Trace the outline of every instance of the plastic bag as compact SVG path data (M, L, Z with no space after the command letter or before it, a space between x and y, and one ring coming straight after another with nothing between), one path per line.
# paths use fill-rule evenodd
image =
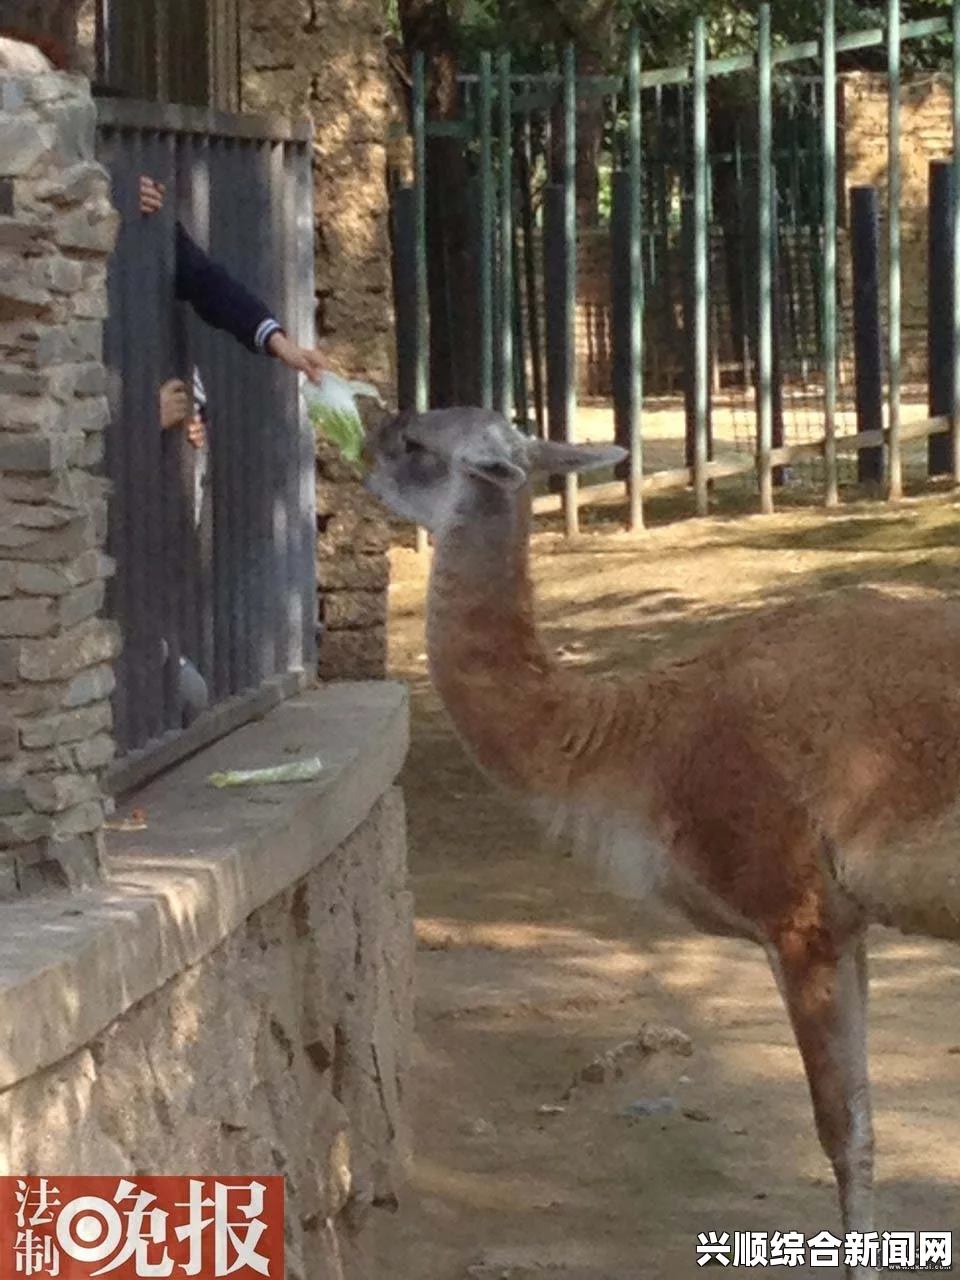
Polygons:
M320 384L306 384L303 393L309 418L315 429L321 432L337 446L344 460L359 467L362 459L365 431L354 397L371 397L381 408L386 406L376 386L360 381L349 381L327 371L322 374Z

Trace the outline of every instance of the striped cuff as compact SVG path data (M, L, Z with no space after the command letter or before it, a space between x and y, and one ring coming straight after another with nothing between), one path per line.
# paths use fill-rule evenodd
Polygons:
M254 336L254 346L263 353L266 349L266 343L273 334L279 332L283 332L282 327L274 318L266 318L258 327Z

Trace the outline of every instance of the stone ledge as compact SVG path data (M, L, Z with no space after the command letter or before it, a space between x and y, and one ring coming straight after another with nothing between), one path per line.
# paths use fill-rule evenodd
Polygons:
M146 830L108 833L104 884L75 894L0 904L0 1090L62 1059L91 1040L129 1008L214 949L253 913L317 866L359 826L399 775L408 747L407 691L395 683L339 683L292 699L150 783L118 811L119 820L139 809L146 814ZM320 754L329 771L315 783L217 790L205 781L214 770L259 767L313 754Z

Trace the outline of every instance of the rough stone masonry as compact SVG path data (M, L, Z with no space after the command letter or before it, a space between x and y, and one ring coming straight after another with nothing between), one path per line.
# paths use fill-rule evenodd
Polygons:
M99 617L111 564L105 554L107 483L97 475L108 413L101 337L106 308L106 267L117 229L105 172L94 160L95 109L85 80L52 72L43 56L30 46L0 39L0 694L0 900L39 888L87 883L99 876L101 830L105 806L98 776L114 754L110 700L119 637L116 625Z
M386 180L388 127L394 111L384 42L385 10L382 0L246 0L241 9L244 110L278 112L291 118L310 118L315 132L316 319L322 348L341 371L377 384L389 402L393 402L393 339L388 197ZM387 664L386 631L389 531L381 510L338 459L336 451L320 444L317 463L317 569L322 629L318 668L322 680L383 678Z

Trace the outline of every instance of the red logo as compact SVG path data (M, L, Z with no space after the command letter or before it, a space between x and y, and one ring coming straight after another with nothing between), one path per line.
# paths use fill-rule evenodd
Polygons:
M133 1178L72 1176L68 1177L0 1177L0 1278L14 1280L21 1276L81 1280L104 1276L112 1280L140 1280L147 1277L252 1280L284 1280L284 1202L282 1177L153 1177Z

